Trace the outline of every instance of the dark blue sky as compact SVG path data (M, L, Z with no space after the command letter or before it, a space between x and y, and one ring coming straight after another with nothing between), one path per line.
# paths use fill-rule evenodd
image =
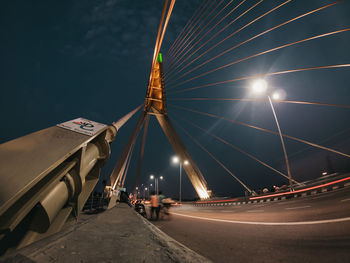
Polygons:
M76 117L82 117L107 124L116 120L143 102L148 79L154 44L162 6L162 0L143 1L137 0L101 0L97 1L2 1L0 11L1 51L0 74L1 96L0 103L1 117L0 143L13 139ZM308 67L350 63L350 32L345 32L329 37L315 40L257 57L187 83L177 90L254 74ZM284 133L350 153L350 126L349 109L278 103L276 109ZM316 35L350 27L350 7L349 0L282 27L230 52L188 75L183 80L242 58L288 43ZM349 67L289 74L267 78L271 90L282 89L286 92L288 100L297 100L344 104L350 104L349 82L350 78ZM187 119L201 126L261 159L277 169L285 171L281 147L278 137L233 124L169 107L169 116L179 122L179 117ZM284 178L183 122L186 129L250 187L255 189L285 182ZM150 173L166 177L161 187L169 195L177 196L178 168L171 165L170 160L173 152L155 119L152 119L146 145L146 155L142 173L142 183L149 183L148 177ZM265 103L237 102L189 102L168 100L169 104L177 105L220 115L276 131L270 107ZM222 44L191 65L188 69L261 32L294 17L332 2L323 0L294 0L255 23ZM243 194L243 188L179 129L179 133L215 194L223 196ZM318 176L326 167L326 152L286 139L287 150L291 159L292 172L296 180L302 180ZM168 95L169 99L179 97L220 97L241 98L248 97L250 81L241 81L223 85L199 89L195 91ZM177 0L162 49L164 54L198 6L201 1L185 1ZM199 54L231 33L283 1L265 0L206 45ZM123 128L112 146L112 156L102 173L102 177L108 177L136 121L135 117ZM349 160L334 154L328 154L336 170L350 170ZM258 1L248 0L215 29L218 30ZM134 187L138 148L138 143L126 182L129 190ZM193 197L194 192L187 179L184 183L184 197Z

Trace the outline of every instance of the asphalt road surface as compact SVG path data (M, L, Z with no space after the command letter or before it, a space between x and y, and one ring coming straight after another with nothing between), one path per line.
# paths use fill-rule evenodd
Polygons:
M199 207L184 205L180 208L172 209L172 216L170 220L153 221L155 225L170 236L202 255L215 262L332 262L350 262L350 187L330 192L301 198L258 204L247 204L232 206L217 206Z

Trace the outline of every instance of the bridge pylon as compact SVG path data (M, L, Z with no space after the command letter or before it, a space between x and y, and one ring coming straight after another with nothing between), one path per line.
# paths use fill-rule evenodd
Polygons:
M132 150L136 142L137 137L143 125L150 115L155 116L172 147L182 163L186 161L188 164L183 166L186 173L200 199L206 199L211 196L211 192L208 188L207 183L199 169L191 157L172 124L167 112L166 97L162 60L162 54L159 52L161 47L166 30L175 2L175 0L167 1L169 0L164 0L164 3L154 50L151 69L150 76L145 98L143 111L131 135L120 156L110 177L111 185L112 189L116 190L123 186L127 170L127 164L131 155ZM145 135L142 143L138 173L140 172L140 167L142 160L143 150L145 142ZM149 125L145 125L146 130ZM113 199L111 203L115 203Z
M174 151L182 163L186 160L188 164L183 166L185 171L195 190L201 199L205 199L209 198L211 193L208 189L207 183L198 167L193 160L171 122L167 111L163 69L161 53L159 53L157 59L152 68L151 75L145 98L143 111L120 157L111 176L111 185L115 188L122 187L123 175L125 174L126 164L137 137L142 127L147 115L155 116Z

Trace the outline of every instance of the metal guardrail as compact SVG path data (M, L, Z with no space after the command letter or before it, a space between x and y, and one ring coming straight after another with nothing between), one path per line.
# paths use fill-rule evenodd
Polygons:
M107 209L109 202L109 198L103 195L104 194L98 195L94 195L94 193L92 193L89 197L84 206L82 210L84 212L91 212L89 213L98 212Z

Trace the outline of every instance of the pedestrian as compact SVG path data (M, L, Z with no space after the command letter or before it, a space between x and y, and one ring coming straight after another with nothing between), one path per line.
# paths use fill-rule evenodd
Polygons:
M131 208L132 206L129 200L129 196L127 192L125 191L121 191L120 194L120 202L122 202L127 203Z
M151 211L150 220L153 220L153 214L156 213L156 219L158 220L159 215L159 211L157 212L159 204L158 206L158 197L155 193L155 191L153 191L152 190L150 199L151 207Z
M162 191L159 191L158 202L158 206L156 212L157 216L157 220L159 217L159 215L163 205L163 199L165 199L165 197L162 193Z

